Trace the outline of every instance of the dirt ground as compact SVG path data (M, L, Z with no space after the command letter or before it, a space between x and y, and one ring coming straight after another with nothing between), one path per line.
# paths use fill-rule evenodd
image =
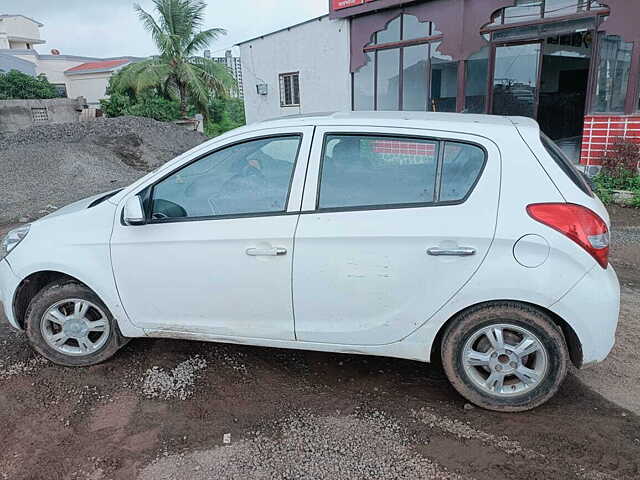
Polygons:
M574 479L639 479L640 471L640 213L634 210L612 209L615 245L611 259L619 274L623 290L621 323L616 348L607 361L586 371L572 372L556 397L535 411L521 414L501 414L472 408L450 387L440 368L401 360L178 341L146 339L134 340L112 360L100 366L73 370L56 367L32 353L23 334L12 331L0 318L0 479L128 479L311 478Z

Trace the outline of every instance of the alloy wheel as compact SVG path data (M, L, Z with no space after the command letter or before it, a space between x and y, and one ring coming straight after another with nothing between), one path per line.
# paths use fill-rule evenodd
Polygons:
M49 346L58 352L72 356L86 356L96 352L103 347L109 338L110 330L109 320L100 307L89 301L82 299L67 299L58 302L47 309L41 319L40 326L43 338Z
M516 325L504 323L487 326L476 331L466 342L462 351L462 363L464 370L477 388L493 396L504 397L519 395L534 389L543 381L549 370L549 355L546 348L537 336L527 329Z

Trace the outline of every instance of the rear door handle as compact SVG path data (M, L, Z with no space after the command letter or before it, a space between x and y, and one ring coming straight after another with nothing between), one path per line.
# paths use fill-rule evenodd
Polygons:
M432 247L427 250L427 253L432 256L471 256L476 253L476 249L471 247L444 248L438 247Z
M282 247L276 247L272 248L248 248L245 253L250 256L279 256L287 254L287 249Z

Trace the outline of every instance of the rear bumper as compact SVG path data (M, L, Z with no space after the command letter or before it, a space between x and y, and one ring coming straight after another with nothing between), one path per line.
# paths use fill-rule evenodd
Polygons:
M610 266L605 270L596 265L592 270L585 275L572 289L550 308L570 325L575 332L581 345L583 357L582 362L582 367L602 361L609 355L615 344L615 335L619 319L620 305L620 288L618 279L614 269Z
M14 294L19 284L19 280L13 272L5 258L4 260L0 260L0 308L2 308L5 316L13 327L20 330L20 328L15 319L12 306L13 302Z

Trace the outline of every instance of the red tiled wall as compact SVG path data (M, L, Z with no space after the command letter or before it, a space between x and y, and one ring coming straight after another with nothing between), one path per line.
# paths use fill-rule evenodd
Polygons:
M583 139L580 162L584 165L600 165L600 159L607 150L610 145L619 137L624 137L640 144L640 116L626 116L622 115L612 116L599 116L586 116L585 118Z

